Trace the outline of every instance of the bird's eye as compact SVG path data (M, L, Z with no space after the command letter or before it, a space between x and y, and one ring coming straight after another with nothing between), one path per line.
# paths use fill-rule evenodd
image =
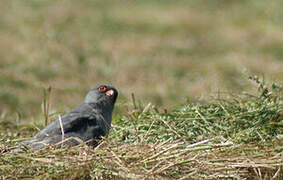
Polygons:
M98 89L99 92L105 92L107 89L107 87L105 86L100 86Z

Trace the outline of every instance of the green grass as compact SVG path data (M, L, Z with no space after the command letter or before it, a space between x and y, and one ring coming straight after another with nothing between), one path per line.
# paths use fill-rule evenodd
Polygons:
M93 150L85 146L56 150L48 149L20 154L0 153L0 178L72 179L100 177L121 179L147 177L151 179L174 179L184 177L199 179L217 179L221 177L244 179L269 179L274 176L278 179L282 178L282 87L275 84L266 84L257 78L252 78L258 86L254 86L246 77L252 74L263 78L267 82L283 83L282 35L283 1L247 0L180 0L176 1L130 0L82 0L2 0L0 8L0 142L1 150L32 136L47 123L55 120L58 114L64 114L81 102L86 93L91 87L101 84L112 84L120 91L113 116L113 127L110 135L97 149ZM135 96L135 106L132 105L132 92Z
M25 125L16 125L12 123L2 123L1 127L6 129L6 133L1 133L0 138L1 143L0 170L3 179L29 178L48 179L76 179L80 178L89 179L97 177L105 179L138 179L142 178L151 179L173 179L184 178L198 179L202 178L209 179L222 178L245 179L281 179L283 163L282 159L283 145L283 119L282 86L278 84L267 85L257 77L249 78L257 84L259 92L252 94L240 94L220 95L209 102L204 104L196 103L187 103L172 111L166 112L150 104L139 107L134 100L128 114L123 115L119 114L114 118L111 132L108 138L103 140L99 146L93 149L85 145L64 149L55 149L51 147L43 150L35 151L30 150L24 153L17 153L5 152L10 145L14 145L29 133L38 131L33 127Z

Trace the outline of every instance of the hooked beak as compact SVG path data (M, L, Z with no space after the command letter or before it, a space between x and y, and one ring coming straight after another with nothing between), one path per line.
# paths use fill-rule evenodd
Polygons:
M106 92L105 94L110 97L114 95L114 91L115 90L111 89L107 91Z

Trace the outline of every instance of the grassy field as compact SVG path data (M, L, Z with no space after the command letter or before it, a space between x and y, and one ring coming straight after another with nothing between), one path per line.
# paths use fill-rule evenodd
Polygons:
M1 0L0 15L0 137L1 146L0 178L58 178L75 179L80 177L89 179L94 177L134 179L145 177L151 179L204 178L211 179L219 177L257 179L282 178L282 104L283 64L283 2L276 0L272 1L256 0L181 0L175 1L131 0L86 0L82 1L70 0ZM83 146L70 149L54 150L50 149L22 154L3 154L7 147L33 135L44 126L46 116L51 121L58 115L68 111L80 103L89 89L100 84L112 84L120 91L113 118L113 126L110 137L95 150ZM51 104L48 114L42 110L44 100ZM136 108L132 104L131 93L135 94ZM256 75L261 78L247 79L251 75ZM50 86L51 92L44 95Z
M57 149L50 147L43 150L28 150L22 153L9 152L9 147L25 139L24 137L37 132L35 127L27 124L19 125L13 123L3 122L0 130L7 133L1 133L0 169L1 179L36 178L41 179L220 179L283 179L283 169L283 112L283 105L282 100L283 87L277 84L268 87L256 77L252 77L253 81L257 82L259 92L254 94L231 95L230 98L217 98L204 105L191 103L179 107L171 112L162 112L157 107L150 105L143 107L132 107L128 113L123 115L118 115L114 118L110 136L105 139L94 149L86 145L82 145L71 148Z

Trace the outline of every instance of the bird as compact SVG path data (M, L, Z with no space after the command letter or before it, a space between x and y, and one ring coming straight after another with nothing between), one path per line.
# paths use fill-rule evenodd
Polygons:
M101 85L93 88L88 92L83 102L68 113L59 118L48 125L40 131L30 140L25 141L21 143L24 148L28 147L32 149L42 149L50 145L55 145L55 147L70 146L81 144L83 142L91 142L90 145L96 146L99 139L108 135L111 126L112 114L116 100L118 96L118 92L115 87L108 85Z

